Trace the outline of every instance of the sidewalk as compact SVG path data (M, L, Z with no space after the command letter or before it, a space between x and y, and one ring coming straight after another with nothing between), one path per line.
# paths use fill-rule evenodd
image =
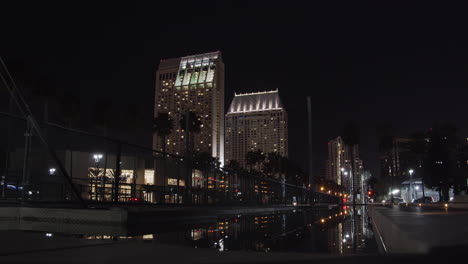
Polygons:
M383 207L374 205L369 207L369 212L377 239L383 246L387 253L428 253L439 248L464 245L468 245L468 238L466 235L468 232L468 211L437 208L407 207L401 207L395 206L391 208Z

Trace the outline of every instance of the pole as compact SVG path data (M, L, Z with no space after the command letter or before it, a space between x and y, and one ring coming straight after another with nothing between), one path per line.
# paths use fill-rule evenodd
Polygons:
M2 190L2 199L6 199L6 195L8 179L9 170L10 156L10 146L11 142L10 138L11 134L11 119L7 117L8 119L7 129L6 136L7 142L6 151L4 175L2 177L2 183L3 181ZM9 113L13 115L13 98L14 97L10 96L9 103Z
M26 194L26 186L28 185L29 181L29 160L30 148L32 132L31 129L31 123L28 119L26 122L26 130L24 135L25 137L24 155L23 166L22 184L21 199L21 205L23 206L25 202Z
M308 168L309 172L309 179L308 179L310 186L310 188L313 188L313 175L312 177L313 171L313 163L312 140L312 126L311 107L311 98L309 95L307 98L307 102L308 122L308 134L309 160L309 164Z
M191 149L190 134L190 130L189 132L190 124L190 113L188 110L185 115L185 162L186 168L185 166L186 171L185 178L185 186L184 199L184 203L189 203L188 198L189 200L189 191L191 183L191 179L190 162ZM215 184L216 187L216 181L214 184Z
M425 190L424 190L425 188L423 176L421 176L422 193L423 203L425 203Z
M116 166L115 164L116 169L114 175L114 203L117 203L119 200L119 195L120 189L119 191L120 185L121 165L121 144L119 143L118 142L117 147Z

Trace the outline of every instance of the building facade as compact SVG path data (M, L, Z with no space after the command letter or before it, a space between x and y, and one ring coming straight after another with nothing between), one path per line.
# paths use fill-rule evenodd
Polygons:
M284 157L288 157L288 129L287 114L281 102L279 95L278 90L273 91L242 94L235 94L234 98L226 115L226 161L235 160L239 162L241 166L246 166L245 156L248 151L253 151L260 150L265 154L272 153L277 153Z
M387 182L393 181L394 186L398 186L402 182L410 177L409 172L410 168L416 172L420 172L417 170L422 167L422 156L411 151L412 138L402 137L397 137L392 140L392 144L390 149L386 153L381 153L380 158L381 172L381 178L387 180Z
M193 141L194 151L210 153L214 157L218 158L221 163L224 164L224 64L221 57L221 52L215 52L165 60L161 60L156 76L154 117L157 117L159 113L168 113L173 122L173 130L171 134L166 137L166 152L177 155L182 155L185 153L184 128L180 126L179 122L188 111L195 113L201 122L201 128L199 133L195 133ZM156 134L153 139L153 147L158 150L162 150L162 143Z
M333 139L328 142L328 160L326 161L327 167L327 175L326 179L334 182L344 187L347 193L352 193L353 185L353 179L354 181L354 188L356 191L361 190L361 182L363 170L363 163L359 155L359 145L355 145L351 147L344 144L343 140L340 136L334 139ZM354 151L354 171L351 172L352 168L351 163L352 158L351 151Z

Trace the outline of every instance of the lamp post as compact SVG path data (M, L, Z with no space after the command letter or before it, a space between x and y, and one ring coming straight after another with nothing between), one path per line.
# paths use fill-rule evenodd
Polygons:
M340 169L341 184L343 186L344 185L343 178L343 174L345 170L343 167Z
M98 200L98 191L97 193L98 186L98 182L97 178L99 177L99 172L100 172L99 168L99 164L103 156L102 154L95 154L93 155L93 159L94 159L97 172L97 174L95 176L95 199ZM102 177L101 179L101 183L103 186L103 182L104 180Z
M410 185L409 189L410 193L410 199L412 202L413 198L414 195L413 194L414 190L412 189L415 189L411 187L413 187L412 184L413 183L412 179L412 175L414 172L414 170L413 169L409 169L409 171L408 171L410 175Z
M348 176L348 171L345 171L343 172L344 176ZM348 187L348 194L351 192Z

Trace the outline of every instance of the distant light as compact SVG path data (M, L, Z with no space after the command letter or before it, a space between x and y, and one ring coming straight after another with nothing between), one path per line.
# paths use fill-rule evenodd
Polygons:
M31 195L32 195L32 191L28 191L28 194Z
M48 237L52 237L52 233L46 233L45 236Z
M345 237L348 238L351 236L348 234L346 234Z
M396 194L400 192L400 190L398 189L394 189L392 192L392 194Z
M419 186L415 186L415 190L419 190Z
M343 173L345 169L343 168L341 168L341 170Z
M49 175L54 175L56 170L56 169L52 167L52 168L49 169Z
M345 239L343 239L343 243L344 243L348 240Z
M103 155L98 153L99 154L94 154L93 157L96 163L97 162L98 163L99 161L100 163L100 161L103 157Z
M446 202L444 205L445 208L448 208L448 204Z
M347 170L346 172L345 170L344 175L347 176L348 174Z
M413 169L410 169L409 172L410 175L412 175L414 171Z
M321 219L321 223L324 223L325 221L325 219Z

